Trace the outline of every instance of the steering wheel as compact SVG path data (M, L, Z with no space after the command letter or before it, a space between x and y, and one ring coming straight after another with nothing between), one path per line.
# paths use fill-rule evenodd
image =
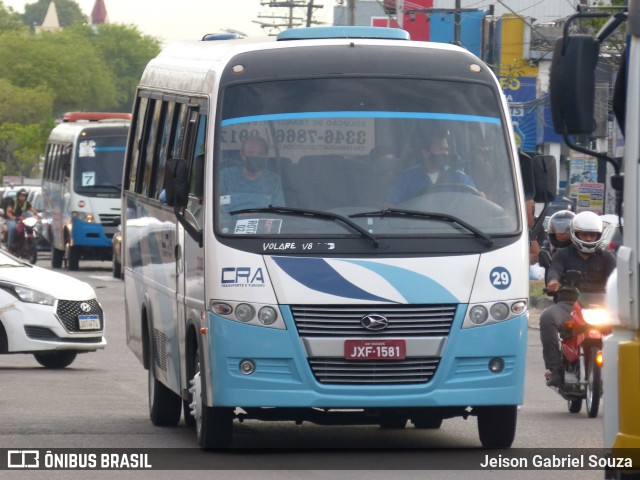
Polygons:
M474 187L470 185L462 183L442 183L438 184L431 185L426 191L426 194L438 192L442 191L457 192L472 194L477 196L484 197L484 195Z

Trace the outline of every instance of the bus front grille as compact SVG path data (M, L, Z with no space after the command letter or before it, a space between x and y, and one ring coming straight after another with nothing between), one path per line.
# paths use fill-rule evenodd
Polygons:
M368 385L393 384L398 385L428 383L434 375L440 359L432 357L414 357L399 361L351 361L338 358L317 358L310 358L309 362L315 377L321 384L362 385Z
M110 226L117 227L121 222L121 218L120 214L106 214L102 213L104 214L100 214L100 221L103 226Z
M300 336L305 337L403 337L448 336L454 317L456 308L456 304L439 304L437 305L296 305L291 307L295 323ZM378 330L368 330L363 325L363 318L369 315L383 316L388 322L386 328Z

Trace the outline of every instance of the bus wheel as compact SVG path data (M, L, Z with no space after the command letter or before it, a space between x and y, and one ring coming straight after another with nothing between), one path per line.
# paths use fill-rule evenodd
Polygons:
M149 355L148 385L149 407L150 419L155 426L173 426L177 425L180 419L182 407L182 401L180 397L155 378L155 363L153 341L152 335L150 332L149 337L148 351Z
M67 266L68 270L72 271L76 271L79 269L79 265L80 253L78 248L71 246L67 244L66 250L67 256Z
M56 249L52 244L51 251L51 264L52 268L54 268L58 269L62 267L63 259L65 251Z
M121 279L123 278L122 271L122 267L121 263L117 261L115 252L113 255L113 269L112 273L114 278Z
M477 416L479 436L483 448L510 448L514 440L517 420L517 405L509 405L507 406L497 406L477 407Z
M208 407L206 404L206 378L201 373L200 357L198 348L197 346L193 355L194 375L190 381L190 390L192 401L190 405L190 413L195 422L197 436L199 445L204 449L225 449L231 446L233 426L233 409L225 407Z

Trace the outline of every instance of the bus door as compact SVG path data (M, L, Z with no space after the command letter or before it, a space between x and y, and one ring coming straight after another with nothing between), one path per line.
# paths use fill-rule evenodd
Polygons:
M189 225L186 229L181 223L177 222L176 276L177 280L176 291L176 298L178 313L178 335L181 340L180 344L181 358L185 358L185 335L186 325L191 322L200 323L205 311L205 295L204 290L205 258L202 237L189 232L202 232L204 228L204 184L205 146L207 118L204 114L199 114L195 109L188 112L188 122L186 140L190 144L184 146L189 167L189 189L188 202L184 212L184 218ZM181 370L184 379L191 378L192 373L188 374L182 361ZM183 387L189 387L184 380Z

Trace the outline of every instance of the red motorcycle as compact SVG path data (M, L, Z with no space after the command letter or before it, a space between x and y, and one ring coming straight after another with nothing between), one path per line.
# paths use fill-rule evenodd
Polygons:
M558 291L558 300L574 300L574 306L570 320L566 322L560 333L560 347L563 359L564 375L564 383L556 390L568 403L568 410L572 413L580 413L585 399L588 417L593 418L597 417L603 390L602 383L602 349L604 336L611 332L610 320L605 307L605 293L580 293L578 286L581 275L579 271L571 270L565 274L565 284Z
M37 252L38 232L37 225L38 219L29 212L26 212L18 218L16 222L16 230L12 245L8 247L8 251L14 255L31 263L35 264L37 260ZM5 220L2 224L2 241L5 243L8 233Z

